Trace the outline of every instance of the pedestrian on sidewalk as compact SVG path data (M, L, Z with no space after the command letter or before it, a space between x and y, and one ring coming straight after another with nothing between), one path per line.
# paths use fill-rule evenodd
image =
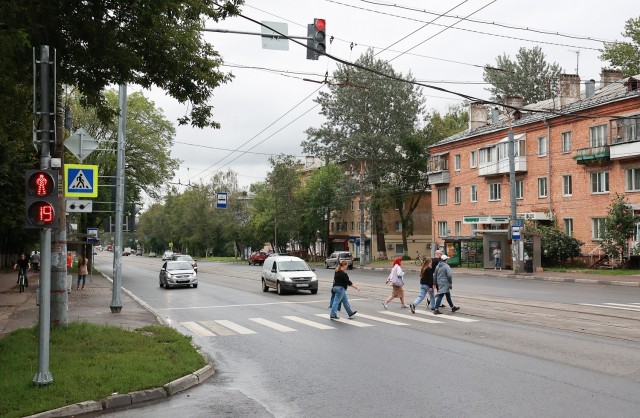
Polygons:
M391 283L392 287L392 292L390 296L385 300L382 303L385 309L388 309L388 304L396 297L400 298L401 306L403 308L408 308L409 306L405 304L403 285L404 287L403 275L404 277L404 272L401 267L402 259L401 257L395 257L392 268L388 279Z
M433 269L431 268L432 260L427 258L424 262L421 269L420 274L420 292L418 296L415 300L410 306L411 311L415 314L415 308L420 304L427 294L429 295L428 304L429 307L432 311L435 310L435 301L433 289Z
M452 273L451 268L446 261L450 258L445 254L441 256L441 261L436 269L434 273L434 279L437 283L438 293L434 307L439 307L443 297L446 296L447 301L453 312L455 312L460 309L458 306L454 306L450 293L452 286ZM433 311L435 315L443 313L437 308Z
M498 247L493 250L494 263L494 270L498 270L497 269L501 270L501 264L502 252L500 248Z
M87 267L88 262L87 258L83 255L81 255L78 262L78 272L77 285L77 289L84 289L86 280L86 276L88 273L88 265ZM82 287L80 287L80 286L82 282Z
M19 258L16 262L13 267L14 270L18 270L19 275L21 271L23 272L25 279L25 287L28 287L28 278L27 273L30 268L30 263L28 259L27 258L25 253L21 253L20 257ZM17 284L19 281L19 276L18 277Z
M330 319L340 319L337 315L337 310L341 302L350 320L356 315L357 311L353 311L348 300L347 293L347 288L350 286L354 288L358 291L360 291L359 287L351 282L346 271L348 268L348 261L342 260L339 265L339 269L336 269L334 276L334 285L332 290L335 294L330 312Z

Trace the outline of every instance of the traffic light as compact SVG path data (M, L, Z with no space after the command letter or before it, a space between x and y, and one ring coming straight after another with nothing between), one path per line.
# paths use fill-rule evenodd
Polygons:
M25 227L30 228L43 228L52 227L57 218L58 196L58 170L41 169L39 170L26 170L25 175Z
M314 18L314 23L308 25L307 52L307 59L317 60L319 56L325 54L326 50L326 32L325 34L326 23L325 19Z

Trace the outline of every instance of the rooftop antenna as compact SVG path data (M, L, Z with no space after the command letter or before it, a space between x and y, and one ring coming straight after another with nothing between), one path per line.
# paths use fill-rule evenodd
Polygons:
M575 53L576 55L576 65L575 74L579 74L579 58L580 50L568 50Z

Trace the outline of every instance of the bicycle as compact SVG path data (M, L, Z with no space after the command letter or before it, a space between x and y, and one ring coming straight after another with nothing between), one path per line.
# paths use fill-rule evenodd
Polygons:
M26 280L26 271L22 268L20 268L18 273L18 277L19 291L21 293L25 292Z
M415 263L417 266L421 266L425 262L427 258L426 256L422 256L418 251L416 256Z

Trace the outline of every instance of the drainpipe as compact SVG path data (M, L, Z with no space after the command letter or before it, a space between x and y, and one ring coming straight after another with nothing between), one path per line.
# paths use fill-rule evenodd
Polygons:
M548 175L548 198L549 212L552 212L553 197L552 190L553 190L551 182L552 181L551 170L551 155L552 157L551 149L550 126L550 124L546 116L544 118L544 122L547 128L547 137L548 145L547 143Z

